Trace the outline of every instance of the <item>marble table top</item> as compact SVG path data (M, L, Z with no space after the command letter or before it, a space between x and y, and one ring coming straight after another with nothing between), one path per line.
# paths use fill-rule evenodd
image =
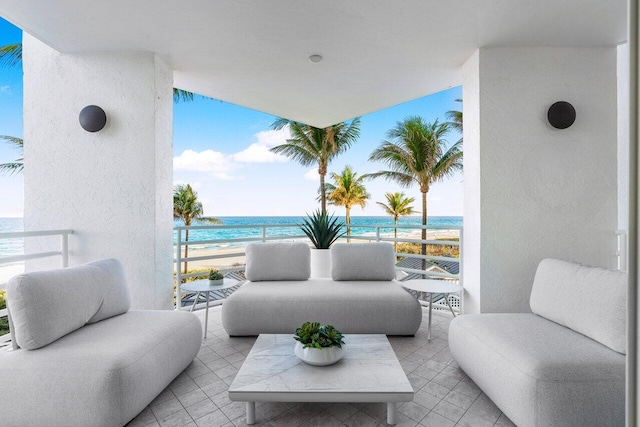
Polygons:
M295 342L292 335L260 334L229 389L229 399L234 400L278 401L355 402L376 402L409 401L413 399L413 389L385 335L345 335L346 352L342 360L330 366L318 367L307 365L294 355Z

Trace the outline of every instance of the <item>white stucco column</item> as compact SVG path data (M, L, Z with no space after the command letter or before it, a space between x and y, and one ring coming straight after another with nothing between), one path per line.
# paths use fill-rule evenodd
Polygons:
M464 258L465 312L515 312L530 311L528 302L537 263L548 256L597 266L614 267L617 220L617 158L616 47L606 48L481 48L464 64L464 136L465 204L464 208L465 242ZM564 130L555 129L547 122L547 110L555 101L569 101L578 113L574 125Z
M165 62L152 53L121 53L73 55L61 54L25 33L23 40L24 83L25 195L25 230L69 228L75 231L70 240L70 266L102 258L111 257L121 259L126 269L134 308L170 308L172 303L172 71ZM82 108L92 104L102 107L107 115L107 126L99 132L91 134L80 127L78 117ZM26 269L31 270L58 266L59 260L29 261ZM47 242L26 240L27 252L38 252Z

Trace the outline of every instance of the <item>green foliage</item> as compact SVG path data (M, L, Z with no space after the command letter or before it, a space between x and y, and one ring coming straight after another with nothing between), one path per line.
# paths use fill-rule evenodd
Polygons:
M220 270L215 269L211 269L213 270L210 270L208 278L210 280L220 280L224 279L224 278L223 274L218 271Z
M9 328L8 319L5 317L1 318L0 319L0 336L9 333ZM6 308L6 294L4 290L0 290L0 310Z
M300 226L303 232L306 234L317 249L328 249L338 238L342 237L345 233L340 231L344 224L343 222L338 222L337 218L321 211L322 210L316 210L313 214L306 218Z
M318 349L331 347L335 346L340 348L344 345L343 336L340 332L331 325L322 326L317 322L306 322L301 327L296 329L294 338L305 346L302 348L314 348Z
M0 164L0 175L7 175L18 174L22 172L24 168L23 145L23 139L15 137L4 135L0 135L0 139L5 140L8 144L13 146L21 152L20 156L16 160L12 162L4 163Z
M459 246L439 245L427 245L427 255L459 258ZM397 245L397 253L420 254L421 252L421 245L418 243L408 243L402 242ZM436 240L459 241L459 238L448 238L446 239L434 239Z

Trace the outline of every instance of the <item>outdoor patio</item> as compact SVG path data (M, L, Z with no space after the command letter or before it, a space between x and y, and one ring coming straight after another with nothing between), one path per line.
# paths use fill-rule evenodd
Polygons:
M427 309L423 309L423 323L415 337L391 337L390 341L415 391L414 401L398 406L398 426L465 426L482 427L514 425L468 377L457 367L448 350L447 330L453 316L435 311L433 318L432 342L426 341ZM196 426L200 427L245 426L245 403L229 401L227 391L256 338L229 338L223 328L221 322L221 307L210 308L208 335L195 361L141 413L129 423L129 427L156 426ZM257 426L350 426L386 426L386 405L382 403L325 404L311 403L257 403ZM195 312L204 324L204 309Z

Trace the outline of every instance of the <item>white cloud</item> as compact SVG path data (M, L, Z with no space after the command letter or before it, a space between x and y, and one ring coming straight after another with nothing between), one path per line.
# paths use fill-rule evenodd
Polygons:
M10 89L11 89L10 85L2 85L4 86L0 86L0 93L12 94Z
M239 167L238 165L233 162L232 156L226 155L222 153L211 150L206 150L201 152L197 152L188 148L179 156L173 158L173 165L174 171L206 172L215 178L226 180L232 179L231 172Z
M304 179L308 180L317 181L319 178L318 169L316 168L312 168L314 169L311 169L304 174Z
M270 152L269 149L277 145L285 143L291 137L288 127L280 130L272 130L262 131L254 135L257 140L245 149L233 155L233 159L238 162L249 163L258 163L281 162L287 161L287 157Z

